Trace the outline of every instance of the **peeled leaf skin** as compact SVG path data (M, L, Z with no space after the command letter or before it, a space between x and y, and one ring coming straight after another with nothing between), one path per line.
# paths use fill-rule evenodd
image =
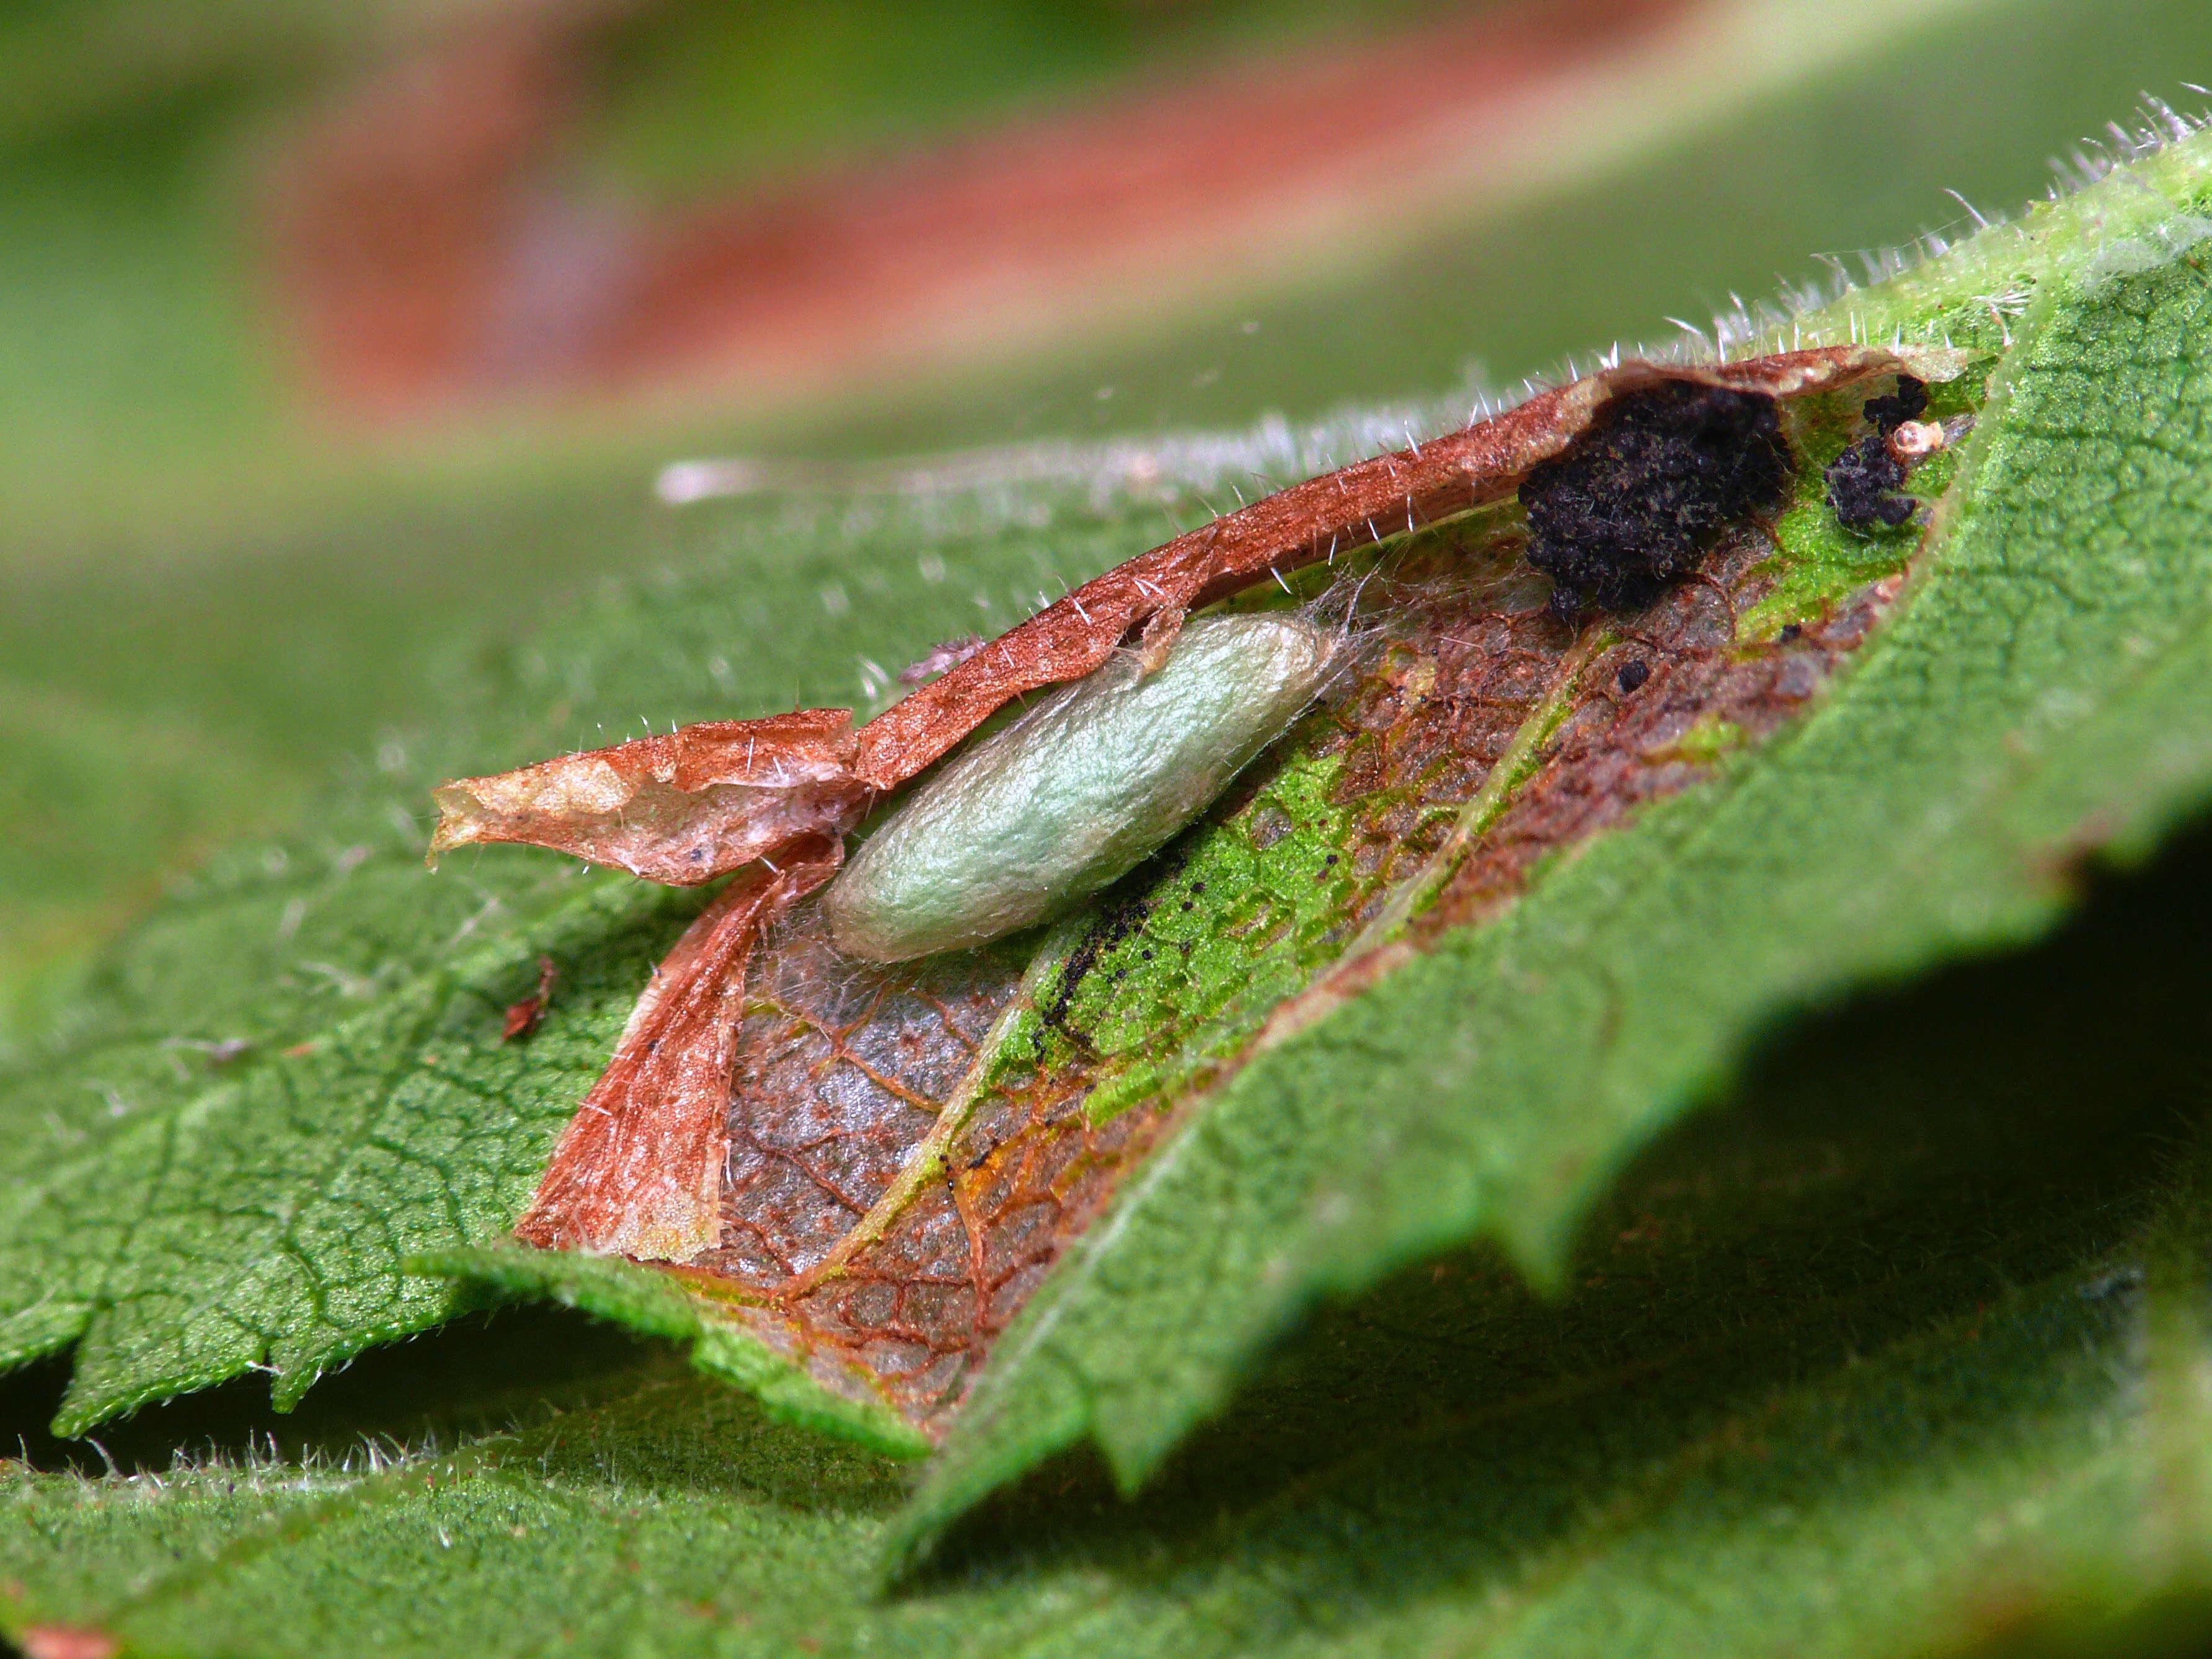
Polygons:
M864 812L870 793L852 781L850 710L806 709L755 720L704 722L603 750L561 757L512 772L449 782L434 792L441 817L429 848L429 860L465 845L506 842L540 845L672 885L699 885L753 861L800 836L848 828Z
M754 720L703 722L668 734L557 757L501 774L450 781L434 793L441 814L429 856L475 842L514 842L548 847L677 885L699 884L725 874L802 835L840 835L859 824L874 798L922 772L1018 696L1092 674L1139 625L1148 655L1170 645L1191 609L1504 498L1534 465L1566 448L1609 398L1668 381L1690 381L1783 398L1838 388L1901 368L1929 379L1949 379L1962 360L1948 349L1893 350L1854 345L1813 348L1705 368L1620 363L1428 443L1348 466L1279 492L1114 568L962 659L947 672L854 732L848 709L803 709Z
M1129 872L1204 807L1310 701L1342 647L1341 636L1293 618L1235 617L1196 620L1183 629L1165 665L1148 673L1133 657L1109 664L958 757L906 802L864 845L822 898L835 943L849 955L889 963L977 945L1042 921Z
M2091 283L2062 266L2027 314L1895 617L1807 721L1710 787L1652 807L1631 830L1593 842L1493 921L1459 932L1241 1073L1160 1154L1009 1331L900 1535L911 1548L993 1485L1076 1439L1095 1437L1122 1483L1136 1486L1221 1399L1245 1359L1314 1296L1360 1287L1392 1265L1477 1232L1499 1237L1540 1281L1559 1282L1579 1218L1626 1156L1708 1089L1760 1025L1850 983L2024 939L2047 927L2069 900L2068 864L2104 842L2143 844L2203 799L2212 770L2212 305L2197 269L2172 260L2150 273Z
M573 1117L514 1234L542 1248L580 1249L656 1261L686 1261L714 1245L720 1233L719 1200L726 1153L730 1063L750 957L760 933L797 901L830 878L842 854L840 843L817 837L778 848L780 863L742 873L690 927L641 994L606 1071Z

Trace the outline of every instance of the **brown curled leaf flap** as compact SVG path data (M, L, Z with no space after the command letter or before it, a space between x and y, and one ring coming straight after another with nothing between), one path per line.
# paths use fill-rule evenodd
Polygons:
M1317 562L1451 518L1510 495L1531 467L1566 448L1609 397L1665 380L1693 381L1785 398L1834 389L1899 368L1901 354L1871 347L1835 346L1692 370L1629 362L1547 392L1466 430L1365 461L1283 490L1115 568L1030 618L860 729L855 772L875 788L890 789L941 757L1014 696L1093 672L1133 627L1164 617L1165 641L1146 629L1148 650L1168 644L1188 611ZM1925 376L1945 380L1957 371L1942 353L1911 353Z
M753 720L705 722L602 750L568 755L507 773L447 783L434 794L442 815L430 848L431 856L471 842L511 842L546 847L672 885L696 885L727 873L800 836L843 833L864 814L870 794L851 771L854 741L849 709L810 709Z
M981 647L854 732L846 710L805 710L753 720L705 723L498 775L451 782L435 792L441 815L430 854L481 841L540 844L673 885L696 884L728 872L787 839L809 833L841 834L857 824L876 793L893 789L940 757L1017 696L1091 673L1133 629L1142 626L1148 659L1165 653L1188 611L1289 572L1504 499L1534 465L1567 447L1611 396L1667 380L1698 382L1786 398L1832 390L1909 365L1924 379L1947 380L1958 370L1948 352L1836 346L1696 369L1629 362L1556 389L1464 430L1338 471L1285 490L1118 566Z
M515 1234L534 1245L684 1261L716 1244L721 1230L718 1209L726 1148L732 1052L749 958L763 930L798 900L825 883L842 860L842 842L819 836L777 848L775 869L759 866L739 875L688 928L641 994L607 1069L573 1117Z

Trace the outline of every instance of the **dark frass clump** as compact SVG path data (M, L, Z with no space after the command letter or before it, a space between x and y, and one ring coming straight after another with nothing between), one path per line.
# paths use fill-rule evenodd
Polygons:
M1895 528L1909 521L1918 506L1915 498L1896 493L1907 478L1909 464L1893 452L1889 441L1900 425L1920 416L1929 404L1926 384L1911 376L1900 375L1893 395L1869 399L1862 411L1875 431L1847 447L1825 471L1829 501L1844 527L1857 530L1871 529L1877 525Z
M1530 529L1529 562L1553 579L1553 608L1571 624L1591 610L1628 611L1650 605L1672 581L1689 573L1725 527L1754 512L1779 507L1789 493L1794 469L1774 398L1682 380L1617 395L1599 410L1589 428L1566 452L1533 468L1518 492Z

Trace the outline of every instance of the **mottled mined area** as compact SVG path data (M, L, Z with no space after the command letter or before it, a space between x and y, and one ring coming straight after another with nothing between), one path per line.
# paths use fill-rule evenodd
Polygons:
M1698 781L1798 714L1868 634L1895 593L1911 536L1841 537L1821 494L1821 471L1846 442L1865 394L1856 391L1787 407L1776 442L1801 459L1796 507L1717 528L1696 569L1644 609L1577 632L1559 616L1550 584L1528 566L1527 524L1511 505L1407 540L1355 576L1361 664L1187 833L1092 904L1087 921L981 951L884 968L839 957L806 912L762 955L740 1044L723 1247L703 1261L750 1292L754 1328L834 1389L866 1388L924 1426L941 1421L996 1337L1188 1101L1239 1066L1268 1017L1291 998L1372 968L1364 930L1406 926L1413 944L1486 915L1521 891L1537 861Z
M1712 581L1676 589L1595 658L1580 681L1573 707L1545 747L1540 765L1417 925L1419 938L1474 921L1520 891L1534 864L1547 854L1625 820L1642 804L1696 783L1732 751L1774 731L1800 710L1850 653L1862 644L1897 592L1900 576L1874 581L1826 613L1788 629L1767 647L1746 653L1729 649L1731 604L1754 594L1759 580L1746 573L1765 552L1754 536L1736 537L1713 562Z
M752 1288L771 1291L817 1265L877 1200L974 1060L990 1024L1012 993L1022 967L1018 955L958 952L893 967L857 963L837 953L809 917L759 957L738 1042L730 1129L724 1245L710 1263Z

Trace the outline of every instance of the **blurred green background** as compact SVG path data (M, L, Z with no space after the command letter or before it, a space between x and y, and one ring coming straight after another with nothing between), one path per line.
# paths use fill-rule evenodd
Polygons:
M1971 223L1963 204L2010 210L2051 183L2050 162L2153 95L2192 109L2212 77L2212 9L2197 0L1688 0L1454 7L1404 0L829 0L806 5L635 0L12 0L0 13L0 1032L23 1027L84 954L213 844L294 820L319 780L434 711L471 649L514 636L600 579L685 561L712 543L714 518L655 504L653 472L676 457L720 452L832 459L1309 418L1360 400L1454 398L1557 370L1567 353L1644 338L1824 271L1816 261ZM375 313L404 335L422 295L523 283L638 295L619 327L659 342L617 374L569 341L353 356L386 377L347 378L348 319ZM899 259L886 200L912 202L947 347L917 355L836 340L836 295L763 270L778 223L833 227ZM1099 193L1100 262L1118 237L1167 252L1103 286L1064 261L1001 291L962 283L1025 233L1024 204L985 189L931 216L957 181L1012 165ZM690 367L687 313L637 272L700 268L701 226L752 226L732 265L763 339L793 309L781 380ZM1348 193L1253 187L1250 178L1322 177L1419 100L1455 109L1442 40L1497 68L1467 80L1467 109L1522 99L1529 144L1474 135ZM513 207L552 240L499 246L492 278L451 186L469 213ZM963 293L1024 293L1028 326L957 314ZM1130 134L1159 141L1172 166L1151 183L1117 167ZM1209 191L1211 150L1234 142L1258 160ZM1193 182L1173 226L1150 222L1163 178ZM1314 80L1351 64L1361 93L1313 101ZM374 194L393 177L432 184L394 209ZM379 235L413 250L385 270Z

